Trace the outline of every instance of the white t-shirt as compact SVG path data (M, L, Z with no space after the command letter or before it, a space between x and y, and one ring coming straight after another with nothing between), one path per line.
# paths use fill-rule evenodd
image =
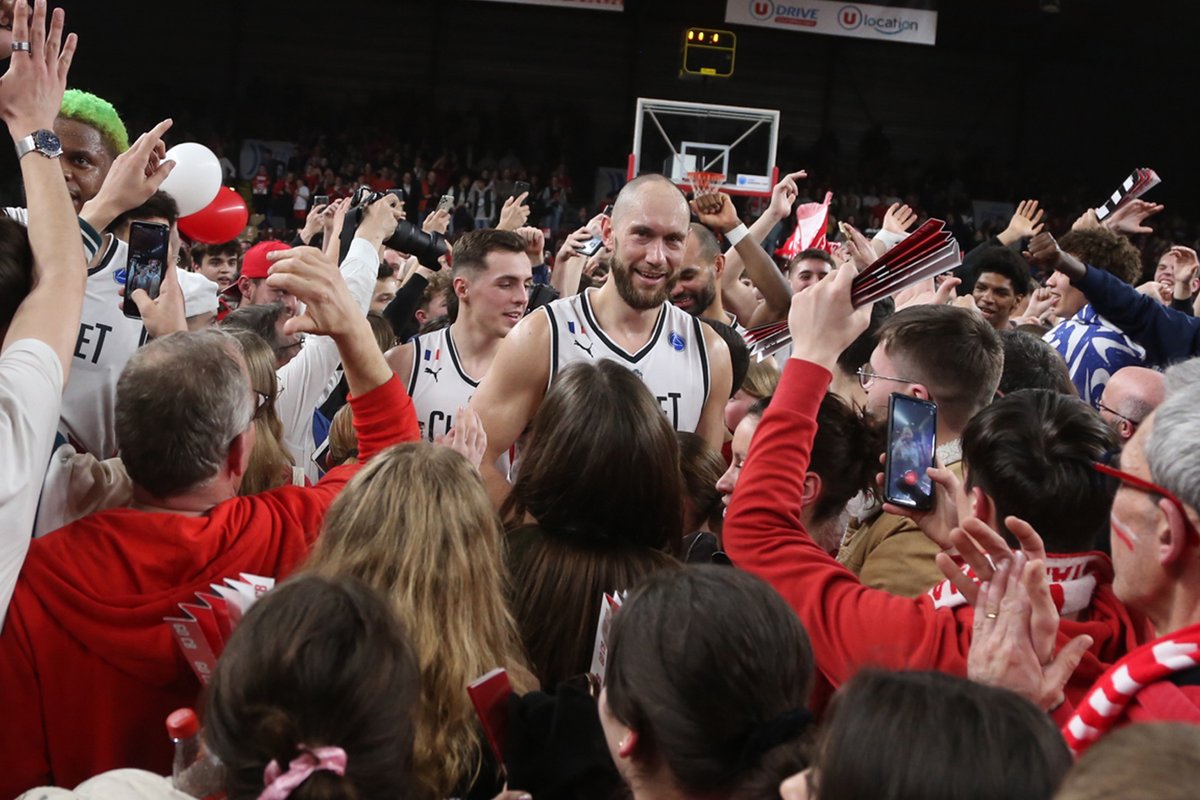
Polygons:
M293 210L298 211L306 211L308 207L308 203L310 191L306 184L301 183L294 196Z
M0 451L3 455L0 465L0 623L1 627L30 542L42 482L50 457L60 410L63 387L63 369L53 348L38 339L22 339L11 344L0 356Z

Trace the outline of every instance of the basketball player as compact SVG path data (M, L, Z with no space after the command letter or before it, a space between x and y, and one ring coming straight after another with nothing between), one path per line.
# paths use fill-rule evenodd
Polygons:
M388 352L387 361L407 387L414 403L423 437L430 441L449 433L457 410L465 406L488 371L503 340L524 315L528 299L528 289L532 282L532 269L523 238L509 230L483 229L464 234L453 246L452 288L458 300L458 316L452 325L412 339Z
M524 318L499 348L494 365L470 402L484 424L488 449L481 469L494 503L501 503L509 487L492 465L517 439L535 413L551 381L560 369L577 360L611 359L634 371L655 395L675 430L697 432L719 449L724 436L723 407L730 394L731 372L728 347L712 329L668 301L678 277L689 235L689 207L682 193L662 175L645 175L627 184L618 195L611 217L600 220L603 241L611 252L611 278L603 287L555 301Z

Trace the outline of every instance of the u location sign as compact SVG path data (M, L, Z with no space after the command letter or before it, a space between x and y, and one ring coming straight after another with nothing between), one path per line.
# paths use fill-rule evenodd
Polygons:
M846 3L833 0L727 0L726 22L779 29L805 31L832 35L930 45L936 44L937 11L901 7Z

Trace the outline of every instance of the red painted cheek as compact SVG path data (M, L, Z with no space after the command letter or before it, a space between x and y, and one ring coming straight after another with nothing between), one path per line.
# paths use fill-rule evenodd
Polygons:
M1118 539L1128 550L1133 551L1138 537L1123 523L1114 515L1111 515L1110 518L1111 529Z

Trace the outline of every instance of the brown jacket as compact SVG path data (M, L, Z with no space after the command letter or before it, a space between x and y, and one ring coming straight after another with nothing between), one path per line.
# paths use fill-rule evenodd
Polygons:
M935 556L940 550L939 546L925 536L916 524L908 518L884 513L880 513L856 526L851 526L837 556L838 560L858 576L864 585L908 597L917 597L942 581L944 577L935 562ZM962 461L948 464L949 469L962 479Z

